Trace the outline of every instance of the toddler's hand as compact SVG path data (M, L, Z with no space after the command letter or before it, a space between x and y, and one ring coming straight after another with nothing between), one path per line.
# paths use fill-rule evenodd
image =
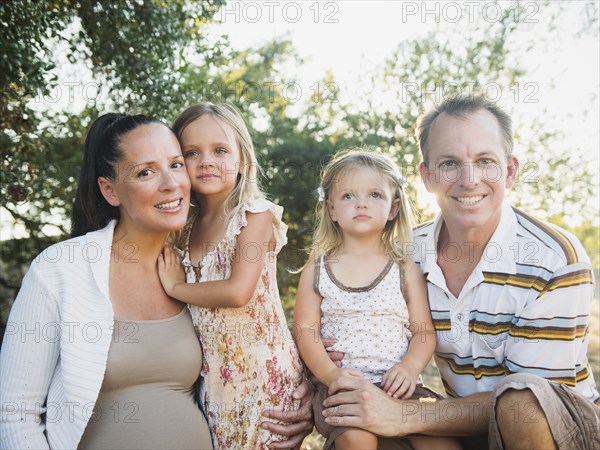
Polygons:
M385 374L382 380L381 385L382 390L395 398L408 399L414 393L418 377L418 373L413 370L410 366L399 363L388 370Z
M169 245L165 244L162 252L158 259L158 267L159 277L165 291L169 296L173 296L174 289L178 284L185 283L185 274L181 265L179 256Z

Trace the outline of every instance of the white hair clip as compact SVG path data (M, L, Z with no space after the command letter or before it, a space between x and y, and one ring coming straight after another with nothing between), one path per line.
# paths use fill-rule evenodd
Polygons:
M325 199L325 192L324 190L320 185L317 190L318 196L318 200L319 202L323 202Z
M404 176L400 175L399 176L398 181L401 186L402 186L406 185L408 181L407 180Z

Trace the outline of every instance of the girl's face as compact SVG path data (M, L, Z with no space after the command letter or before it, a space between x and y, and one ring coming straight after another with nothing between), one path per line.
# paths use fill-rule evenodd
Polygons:
M184 129L181 135L182 147L186 168L190 178L192 191L197 198L210 196L225 199L234 188L241 170L241 151L236 141L233 129L228 125L216 119L211 114L206 114L192 122Z
M165 125L155 123L140 126L128 133L121 139L122 157L115 168L116 175L114 181L100 176L98 182L101 190L108 203L119 208L120 218L119 227L132 228L145 232L162 233L179 230L185 225L189 206L189 196L190 182L186 172L182 154L176 137Z
M377 170L370 168L356 168L342 173L335 181L327 203L329 213L332 220L338 223L344 234L361 235L372 234L381 235L387 222L395 217L398 212L400 203L398 199L394 199L391 187L387 181Z

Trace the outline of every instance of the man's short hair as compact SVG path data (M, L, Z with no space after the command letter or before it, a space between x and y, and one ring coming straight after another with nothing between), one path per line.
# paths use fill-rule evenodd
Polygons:
M506 112L496 105L490 102L481 96L471 96L469 97L461 97L445 100L428 112L420 116L417 122L416 134L419 147L423 160L427 165L427 142L431 128L436 119L443 113L456 117L464 117L471 113L484 109L493 114L497 120L503 136L505 155L507 159L511 156L514 144L512 129L512 120Z

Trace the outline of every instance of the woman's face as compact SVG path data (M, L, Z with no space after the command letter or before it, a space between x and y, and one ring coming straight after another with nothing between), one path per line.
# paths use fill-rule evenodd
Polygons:
M119 226L125 226L127 230L132 229L144 232L161 233L180 230L185 224L189 207L190 183L179 144L174 134L165 125L155 123L140 126L125 135L121 140L122 157L115 168L116 176L112 181L101 177L98 181L104 196L111 205L119 208L120 214Z

